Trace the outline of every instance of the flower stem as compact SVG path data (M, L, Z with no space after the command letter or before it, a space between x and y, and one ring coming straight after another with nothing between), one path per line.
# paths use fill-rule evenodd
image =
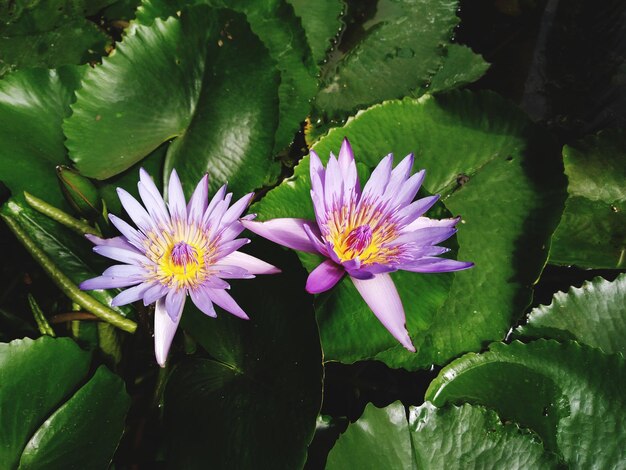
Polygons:
M0 214L11 230L33 257L42 267L58 287L72 300L88 311L92 313L101 319L119 328L130 333L134 333L137 327L135 322L119 314L102 304L86 293L82 291L63 273L58 269L50 258L45 253L27 234L13 218L5 214Z
M27 203L36 210L54 220L76 232L81 235L90 234L101 236L101 232L97 229L86 223L76 218L36 197L27 192L23 192Z

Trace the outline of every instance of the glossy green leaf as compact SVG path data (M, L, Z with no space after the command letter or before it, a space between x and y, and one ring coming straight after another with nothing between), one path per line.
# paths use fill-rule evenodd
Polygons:
M285 274L266 276L234 283L230 292L252 319L245 321L220 310L217 319L210 318L191 308L186 308L180 325L210 354L210 358L190 358L178 364L169 379L165 395L165 423L169 445L168 460L172 468L301 468L306 458L307 447L313 436L321 401L322 360L318 334L309 297L301 288L304 276L294 255L263 243L255 243L258 252L254 253L283 267Z
M110 38L94 23L87 20L84 16L92 15L111 0L95 1L69 0L56 1L28 0L9 2L4 8L0 5L0 76L13 69L31 67L54 68L70 64L83 64L91 60L96 60L105 53L105 49L110 43Z
M306 0L287 0L292 6L297 16L301 19L303 27L316 64L322 62L331 46L335 37L338 36L343 26L342 15L346 7L343 0L321 0L313 2Z
M459 20L456 16L457 0L424 0L410 1L378 0L374 16L363 24L363 31L359 41L343 55L338 54L330 59L323 72L321 89L316 98L315 106L318 114L331 118L344 116L356 110L384 100L404 97L414 90L427 84L443 63L444 48L451 38L453 29Z
M24 448L20 462L20 469L44 468L51 469L83 468L108 465L124 430L125 417L130 405L130 398L126 393L123 381L103 366L99 366L93 377L43 423Z
M463 352L480 349L484 341L502 339L513 320L523 313L531 298L531 286L539 276L545 262L550 237L562 209L565 187L557 154L544 135L534 128L520 112L493 94L458 93L383 103L360 113L343 127L333 130L313 147L325 160L331 151L337 153L344 135L350 139L357 159L370 166L376 165L382 156L393 151L397 160L412 151L416 154L415 170L426 168L425 190L439 194L452 214L464 217L458 232L458 259L476 262L474 269L453 274L420 274L401 272L392 274L405 308L408 330L418 351L416 355L405 351L387 332L359 296L349 280L345 279L327 295L318 297L316 312L326 360L349 362L370 358L381 360L392 367L419 368L435 363L441 364ZM307 157L296 167L294 176L267 194L252 210L263 220L279 217L313 217L308 172L309 162Z
M473 52L471 48L458 44L450 44L446 49L446 55L442 66L433 77L427 90L431 93L435 93L455 89L476 81L482 77L489 68L490 64L485 61L482 56Z
M478 407L468 405L438 409L429 403L409 408L408 417L404 406L398 401L380 410L370 403L361 418L350 426L339 439L329 455L327 466L328 470L357 468L361 469L404 468L430 469L457 468L554 468L555 458L545 451L540 441L531 433L511 423L503 424L495 412Z
M91 251L91 243L45 216L37 212L19 199L11 199L0 208L1 213L13 218L29 238L49 259L58 270L76 287L81 281L101 275L103 265L106 266L101 258L95 256ZM115 313L124 317L133 316L134 312L131 306L111 307L110 302L119 291L118 289L89 291L88 295Z
M264 46L250 31L242 16L226 12L217 13L202 6L184 12L180 18L156 19L151 26L135 25L110 57L103 59L103 65L89 70L84 79L70 118L64 124L70 155L83 175L103 180L123 171L146 156L165 141L176 138L169 147L166 165L168 170L176 167L186 190L190 192L204 172L210 172L212 190L228 181L235 193L241 194L263 185L275 174L276 166L271 157L278 114L278 74Z
M574 339L578 342L602 349L605 353L626 353L626 318L625 314L626 298L626 274L622 274L618 278L611 282L599 277L589 282L585 282L581 288L572 287L567 293L559 292L554 295L552 303L547 306L540 306L532 310L529 315L527 324L517 328L516 334L523 337L532 338L550 338L560 340Z
M61 126L63 118L70 112L69 107L84 69L69 66L54 70L24 70L12 73L0 80L0 167L0 178L15 195L21 195L24 190L56 206L65 208L66 204L57 181L55 171L55 165L69 163L64 145L64 137Z
M543 438L546 448L559 453L571 468L616 468L626 460L626 428L623 410L626 404L623 391L626 386L626 370L623 357L619 355L606 355L597 349L575 343L558 343L554 341L538 340L527 345L516 341L509 345L498 343L492 344L488 352L481 354L468 354L445 367L431 384L425 397L439 407L446 403L468 402L481 404L496 410L503 419L512 420L537 432Z
M45 336L34 341L27 339L0 344L0 441L0 459L5 468L31 469L36 468L106 468L123 432L125 415L130 403L122 381L104 367L98 369L92 379L88 378L90 354L82 350L69 338L55 339Z
M568 198L561 222L553 236L549 262L556 264L573 264L588 268L626 268L626 185L626 132L619 130L610 130L587 138L573 145L564 147L563 152L565 171L568 177Z
M302 27L291 6L284 0L148 0L144 0L138 11L138 19L143 24L151 24L155 17L165 18L172 15L190 5L207 5L213 8L228 8L245 14L252 30L261 40L275 62L281 76L279 88L279 121L275 138L274 153L284 150L292 141L302 122L308 114L311 107L310 102L317 90L317 71Z

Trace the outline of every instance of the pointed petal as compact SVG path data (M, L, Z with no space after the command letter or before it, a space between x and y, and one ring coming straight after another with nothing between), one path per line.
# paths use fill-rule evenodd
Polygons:
M175 315L173 319L168 315L166 305L166 299L162 298L157 301L154 317L155 356L158 364L162 367L165 367L166 360L181 317L182 309ZM183 302L181 307L185 307Z
M109 219L111 222L119 231L135 248L141 249L144 238L143 234L135 229L129 224L123 220L113 214L109 214Z
M316 247L309 239L303 227L306 224L316 236L320 236L318 226L313 222L305 219L287 218L277 218L265 222L241 221L245 228L269 240L292 249L313 253L317 253Z
M82 290L89 290L106 289L121 288L136 285L141 283L142 279L126 277L112 277L103 275L82 282L78 287Z
M347 138L344 138L339 154L338 162L343 182L343 198L344 204L348 204L349 201L354 193L360 193L360 188L357 170L352 149L350 144Z
M196 289L190 290L190 296L192 301L200 311L209 316L214 318L217 317L213 303L205 290L201 287Z
M170 219L168 210L161 194L150 176L145 169L141 168L140 171L140 195L149 212L156 220L163 221L167 223ZM152 204L147 203L146 197L151 200Z
M280 269L253 256L238 251L234 251L220 260L220 264L231 264L246 269L251 274L272 274L281 273Z
M147 273L145 269L140 266L123 264L121 265L113 265L108 268L103 272L103 276L116 277L130 277L145 276Z
M180 180L177 174L176 170L172 170L169 181L168 188L168 201L169 211L173 219L181 221L187 220L187 214L185 197Z
M325 170L319 157L315 151L311 150L310 153L310 177L312 186L312 190L321 196L323 196L324 192Z
M174 289L170 289L165 298L165 305L166 311L172 320L175 320L179 316L183 309L186 298L186 293L184 290Z
M228 265L224 263L220 260L219 264L212 265L212 270L214 270L216 276L222 279L250 279L256 277L250 273L244 268L232 265Z
M340 169L337 161L335 157L331 155L327 164L324 183L324 200L326 209L331 209L342 203L343 199L343 181Z
M125 290L112 299L111 306L122 306L130 303L135 302L141 299L146 291L152 286L152 283L145 282L143 283Z
M418 245L434 245L449 238L456 233L457 229L448 227L428 227L409 232L401 233L390 245L395 246L410 243L414 243Z
M405 227L404 231L413 231L424 228L433 227L455 227L461 219L460 217L444 219L431 219L427 217L420 217Z
M208 295L212 301L219 306L230 313L240 318L248 320L249 318L247 315L229 294L225 290L217 289L207 289L206 291Z
M138 249L134 246L129 243L125 238L121 236L105 239L90 234L86 234L85 237L91 242L95 245L100 246L109 246L127 250L134 252L139 253Z
M340 266L330 260L325 260L312 271L308 276L305 289L308 292L312 294L316 294L324 292L330 289L336 285L345 273L345 270Z
M228 255L237 250L246 244L250 243L250 239L243 238L242 239L238 239L227 241L221 244L220 245L215 255L219 259Z
M398 192L393 200L395 206L405 206L409 204L415 197L425 177L425 170L421 170L413 175L400 187L400 191Z
M211 200L206 210L204 219L208 220L208 218L218 203L224 200L225 195L227 190L227 186L225 183L215 194Z
M389 274L379 274L368 280L363 280L351 278L355 286L365 301L388 331L409 351L416 352L405 326L405 313L399 296L396 288Z
M196 187L187 207L188 222L193 222L200 223L208 206L208 176L206 173L201 179Z
M361 196L361 200L366 200L375 201L382 195L383 195L390 179L393 160L393 155L389 154L381 160L372 173L364 188Z
M93 251L101 255L127 264L140 265L147 265L152 263L145 256L133 250L130 250L113 246L101 245L93 247Z
M424 258L402 266L401 269L408 271L424 273L434 273L458 271L468 269L474 266L474 263L434 257L424 257Z
M155 302L166 295L168 291L167 287L159 283L155 284L146 291L143 296L143 303L145 307Z
M254 195L254 193L249 193L244 196L234 203L225 213L221 220L220 225L224 228L229 226L240 218L242 213L245 211Z
M152 230L153 226L153 222L145 208L132 196L128 192L121 188L117 188L118 196L122 205L131 219L139 229L146 233Z
M419 199L400 210L397 215L398 220L402 221L404 223L408 224L412 222L417 218L421 216L425 213L436 203L440 196L438 195L431 196Z
M404 158L392 171L388 187L388 191L394 194L398 191L404 182L409 178L411 169L413 165L414 159L414 155L411 153Z

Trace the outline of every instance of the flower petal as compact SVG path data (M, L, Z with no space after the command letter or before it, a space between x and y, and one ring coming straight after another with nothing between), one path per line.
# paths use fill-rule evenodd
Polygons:
M236 221L240 218L242 213L245 211L254 195L254 193L250 193L245 195L233 204L225 213L221 220L220 224L222 229L229 227L232 223Z
M410 243L414 243L418 245L433 245L438 243L447 239L457 232L456 228L444 227L428 227L409 232L401 233L390 245L395 246Z
M225 310L234 315L240 318L248 320L249 318L247 315L235 301L225 290L217 289L207 289L206 291L211 300L216 304Z
M388 331L409 351L416 352L405 326L405 313L399 296L396 288L389 274L379 274L370 279L364 280L356 279L351 277L353 283L365 301Z
M113 214L109 214L109 219L111 222L118 230L134 247L138 249L142 249L143 241L145 238L143 234L142 234L126 222Z
M397 218L403 223L408 225L409 224L428 211L437 201L440 197L439 194L418 199L418 200L406 206L397 213Z
M227 264L231 264L246 269L251 274L272 274L281 273L280 269L253 256L238 251L234 251L220 260L220 263Z
M108 268L103 272L103 276L118 277L130 277L145 276L147 273L143 267L134 265L123 264L121 265L114 265Z
M393 160L393 155L389 154L381 160L372 173L363 190L361 197L361 201L375 201L382 195L383 195L390 179Z
M181 305L180 311L172 317L167 313L166 298L162 298L157 301L155 310L154 319L155 354L157 362L161 367L165 366L166 360L181 317L182 309L184 302Z
M161 194L150 176L145 169L140 168L140 177L139 192L143 202L151 216L157 221L167 223L170 219L169 212Z
M208 175L205 174L196 187L186 209L189 223L200 223L208 206Z
M433 219L426 217L420 217L405 227L404 231L412 231L424 228L431 227L455 227L461 219L459 218L461 217L442 219Z
M78 287L82 290L110 289L127 287L139 284L142 282L142 278L116 277L112 277L103 275L82 282Z
M128 192L121 188L117 188L117 193L121 203L129 216L138 228L142 230L144 233L148 233L153 227L153 222L145 208L131 195Z
M139 253L138 249L134 246L129 243L126 238L120 236L107 239L101 238L90 234L86 234L85 237L86 238L95 245L100 246L109 246L124 249L138 253Z
M190 296L192 301L200 311L209 316L214 318L217 317L213 304L210 298L204 288L200 287L199 288L190 290Z
M443 258L429 257L425 257L421 259L408 264L403 264L401 269L409 271L424 273L436 273L458 271L468 269L474 266L474 263L454 260Z
M393 200L395 206L404 206L410 203L415 197L420 187L424 180L425 176L425 170L421 170L410 177L400 188L399 192L397 192L395 197Z
M305 289L308 292L312 294L316 294L324 292L330 289L336 285L345 273L345 270L340 266L330 260L325 260L312 271L308 276Z
M323 196L324 192L325 170L319 157L315 151L311 150L310 153L310 175L312 190L321 196Z
M277 218L265 222L241 221L245 228L269 240L292 249L313 253L317 253L316 247L311 241L307 235L303 227L306 224L316 236L320 236L318 226L313 222L305 219L289 218Z
M153 284L149 282L145 282L143 283L125 290L112 299L111 306L122 306L140 300L144 294Z
M185 197L181 183L176 171L175 169L171 171L168 187L168 201L169 211L172 217L173 218L179 221L183 221L187 220L187 213Z
M123 248L119 248L115 246L101 245L93 247L93 251L101 255L127 264L142 265L150 264L150 261L143 255L134 250L130 250Z
M159 283L155 284L146 291L143 296L143 303L145 307L155 302L166 295L168 291L167 287Z
M166 311L169 316L173 320L180 316L186 299L186 292L181 289L170 289L165 298L165 305Z

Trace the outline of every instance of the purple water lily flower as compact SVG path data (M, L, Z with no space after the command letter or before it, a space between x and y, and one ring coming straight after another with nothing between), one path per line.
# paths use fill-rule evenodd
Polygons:
M103 239L93 236L87 236L96 245L93 250L100 255L125 263L108 267L101 276L83 282L79 288L86 290L130 287L112 299L112 306L119 306L142 300L145 306L156 302L154 322L156 360L164 367L188 294L195 305L208 316L216 317L214 303L241 319L248 319L247 315L226 291L230 286L224 279L253 278L255 274L272 274L280 272L276 267L237 250L251 240L235 238L244 230L241 221L253 219L253 214L240 218L254 194L247 194L229 207L233 193L226 194L226 184L208 202L208 176L203 176L187 205L177 171L172 171L169 182L169 201L167 205L147 172L141 168L138 189L145 208L125 190L118 188L117 192L124 208L138 228L134 228L123 220L110 213L109 218L122 235L111 239Z
M398 293L389 273L398 270L426 273L436 273L462 270L472 267L473 263L437 257L450 250L435 245L454 235L459 218L437 220L422 216L439 199L438 194L413 201L425 176L424 170L411 175L414 157L409 154L392 170L393 156L388 154L376 167L365 187L361 190L353 153L348 140L344 139L338 159L332 154L325 169L316 153L310 152L311 195L317 221L292 218L280 218L264 222L242 221L244 226L255 233L277 243L296 250L320 254L328 258L309 274L305 289L311 293L320 293L330 289L347 273L362 297L389 332L409 351L415 350L405 326L405 313Z

